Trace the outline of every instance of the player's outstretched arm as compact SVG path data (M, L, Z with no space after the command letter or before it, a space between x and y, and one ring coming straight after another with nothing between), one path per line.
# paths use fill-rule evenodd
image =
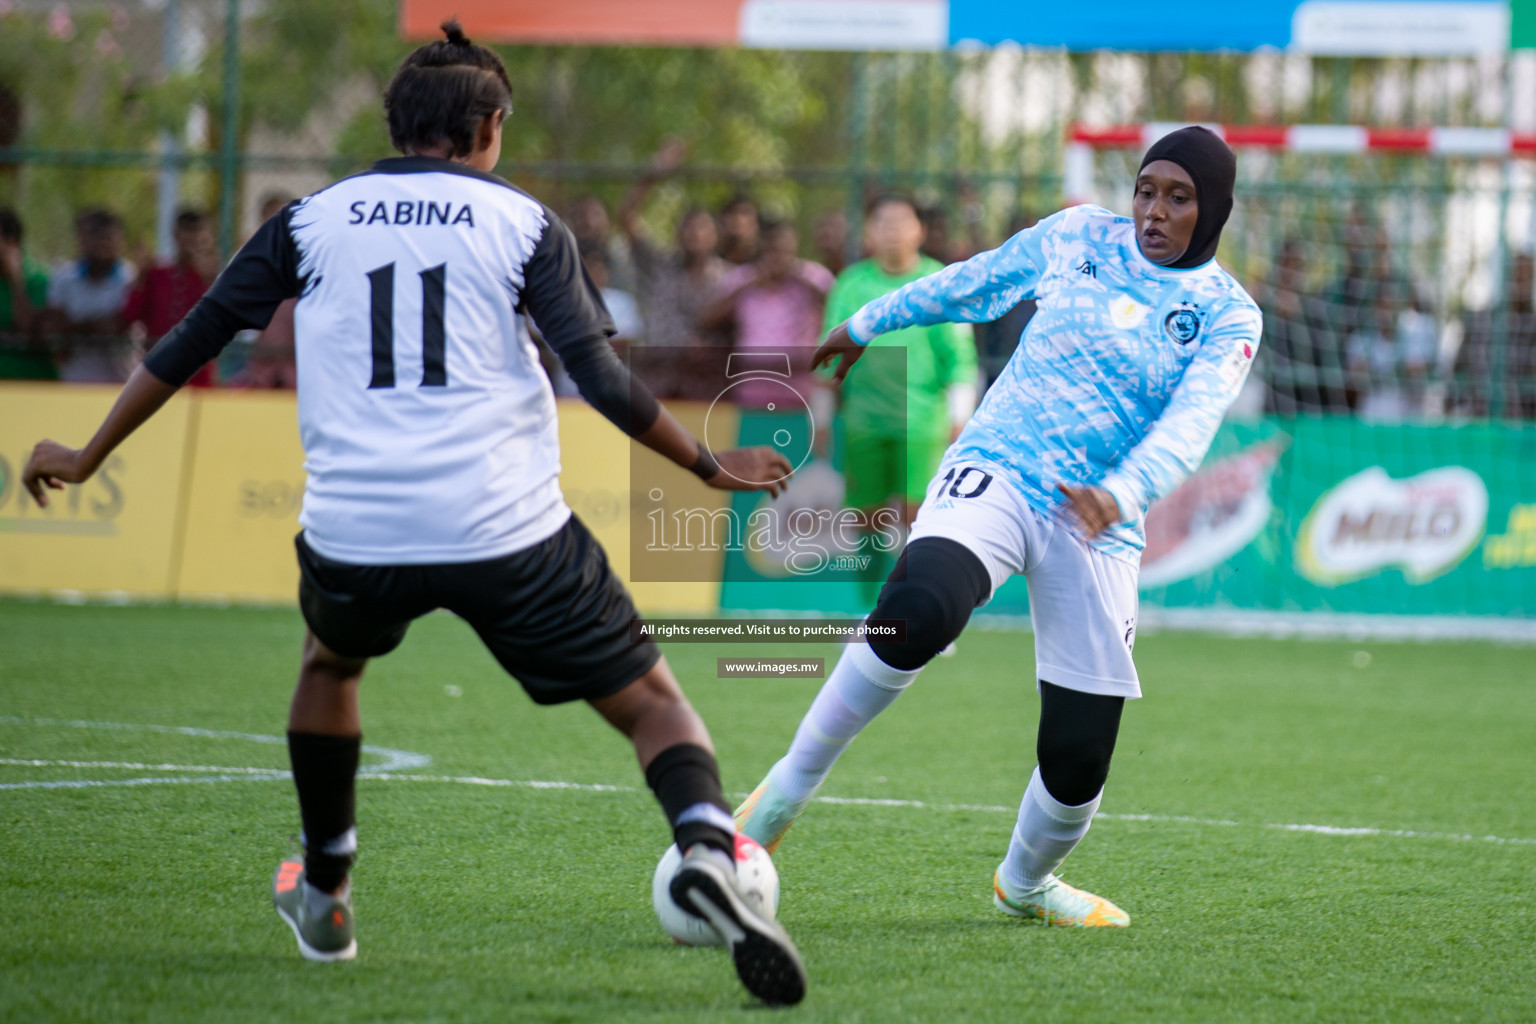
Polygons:
M815 370L830 364L835 358L838 362L833 374L834 383L842 383L851 367L863 354L866 347L853 340L848 330L848 324L846 321L832 329L812 356L811 369Z
M1260 311L1250 306L1242 306L1220 313L1160 415L1143 438L1098 484L1115 497L1125 522L1133 521L1155 502L1170 493L1200 465L1226 413L1242 389L1259 345L1262 326Z
M139 427L165 404L179 388L164 382L141 366L134 370L114 405L88 444L82 449L73 449L52 440L43 440L36 445L27 462L22 475L23 484L41 507L48 507L47 489L61 490L68 483L81 483L90 478L108 456Z
M613 324L597 290L584 274L576 241L564 224L552 216L524 272L524 300L526 309L569 374L583 398L601 415L645 446L695 473L710 486L724 490L762 490L776 497L784 488L793 468L782 455L768 448L746 448L719 453L718 460L658 402L649 388L623 365L607 340L613 333Z
M650 427L635 437L637 441L697 475L712 488L730 491L765 491L775 498L785 489L793 468L783 454L768 446L741 448L713 454L663 406L658 404L658 415Z
M910 327L930 326L941 323L973 323L995 320L1023 299L1032 297L1046 262L1042 239L1062 215L1058 214L1014 236L997 249L987 251L918 279L861 307L847 320L831 330L812 358L813 370L838 359L834 380L841 383L873 337Z
M89 443L78 451L47 439L36 446L23 471L23 484L41 506L47 507L46 490L88 480L109 454L166 403L201 367L218 355L240 329L266 327L280 302L298 296L297 255L289 229L293 204L264 224L242 248L188 315L160 340L131 375L113 407Z
M1057 214L1014 236L998 248L981 253L909 283L862 306L847 322L849 337L855 344L865 345L874 337L906 328L930 326L941 323L976 323L994 320L1026 298L1032 298L1048 261L1044 247L1045 236L1059 226L1063 214Z
M768 446L756 446L723 451L716 456L719 471L705 481L712 488L728 491L765 491L773 498L787 490L789 477L793 474L793 467L782 453Z

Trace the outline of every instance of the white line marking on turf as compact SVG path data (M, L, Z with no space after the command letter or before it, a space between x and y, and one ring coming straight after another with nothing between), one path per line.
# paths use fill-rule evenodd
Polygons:
M44 718L25 718L0 714L0 723L25 725L54 726L89 729L146 732L218 739L237 739L256 743L286 745L287 737L191 727ZM382 763L364 766L359 770L361 775L371 775L409 769L424 768L431 763L430 755L421 754L365 744L361 749L363 753L383 758Z
M286 778L288 773L278 774L274 773L260 776L240 775L209 775L197 777L149 777L113 780L88 780L32 781L0 784L0 790L43 789L79 789L167 784L210 783L241 781L267 781Z
M1401 838L1421 838L1486 843L1502 845L1536 845L1536 838L1504 837L1463 833L1448 833L1414 830L1402 830L1367 827L1345 827L1309 824L1265 824L1263 828L1339 836L1381 836Z
M199 776L150 777L115 780L32 780L15 783L0 783L0 790L87 788L173 784L287 780L292 773L279 769L93 761L0 758L0 765L221 773ZM430 765L431 756L388 748L364 746L363 751L385 757L385 763L360 768L359 779L608 793L639 793L639 787L562 781L501 779L473 776L406 774L398 769ZM1256 823L1248 827L1342 837L1377 837L1422 839L1536 847L1536 838L1512 837L1370 827L1353 827L1298 823ZM154 732L285 745L287 737L185 727L0 716L0 723ZM812 802L845 806L893 807L950 812L961 811L1014 814L1017 808L999 805L936 803L904 799L817 796ZM1189 816L1098 812L1095 820L1168 824L1187 824L1208 827L1245 827L1245 822Z
M208 772L234 774L267 775L274 773L288 775L287 769L195 765L151 764L135 762L0 758L0 765L25 766L128 769L146 771L169 771Z
M1433 839L1506 845L1536 845L1536 838L1510 837L1368 827L1348 827L1308 824L1263 823L1252 827L1336 836L1371 836ZM861 798L814 797L813 802L841 805L906 807L942 811L968 811L1017 814L1017 808L997 805L934 804L913 800ZM1200 825L1208 827L1243 827L1245 823L1226 819L1212 819L1187 816L1097 812L1094 820Z
M640 791L638 787L553 781L496 779L473 776L438 776L390 773L377 775L373 778L403 781L462 784L492 787L503 787L576 790L591 792L618 792L627 793Z

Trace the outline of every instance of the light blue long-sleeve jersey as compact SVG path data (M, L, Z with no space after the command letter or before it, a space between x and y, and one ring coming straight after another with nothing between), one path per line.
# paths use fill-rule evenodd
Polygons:
M1038 306L1015 353L946 457L990 462L1037 509L1050 514L1064 501L1056 484L1101 486L1115 497L1123 519L1095 539L1095 547L1135 564L1145 543L1142 523L1148 506L1180 484L1201 462L1228 407L1242 388L1261 339L1261 312L1242 287L1213 261L1189 270L1165 269L1145 259L1136 243L1133 221L1089 204L1062 211L1019 233L999 247L907 285L862 307L849 321L849 332L857 343L903 328L949 321L982 322L996 319L1023 299L1035 298Z

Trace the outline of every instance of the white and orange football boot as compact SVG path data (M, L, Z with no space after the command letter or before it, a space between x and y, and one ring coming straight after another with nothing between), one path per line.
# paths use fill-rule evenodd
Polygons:
M757 842L771 855L776 853L783 836L809 803L811 798L798 802L792 802L779 793L772 780L771 771L735 811L734 817L737 830Z
M1067 927L1128 927L1129 915L1107 899L1069 885L1052 875L1040 887L1015 893L1008 890L999 871L994 873L994 901L997 908L1010 916L1039 921L1047 925Z

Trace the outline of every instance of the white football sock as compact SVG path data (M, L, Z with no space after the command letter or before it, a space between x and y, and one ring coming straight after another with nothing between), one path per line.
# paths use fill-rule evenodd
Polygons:
M675 827L696 821L701 821L719 828L734 838L736 832L734 819L730 813L711 803L700 802L685 809L673 823ZM737 865L732 854L714 847L705 847L707 854L725 870L734 873ZM688 850L681 850L685 855Z
M1102 797L1102 790L1089 802L1074 807L1059 803L1047 791L1037 766L1024 796L1007 855L1000 869L1002 880L1015 892L1033 889L1044 884L1088 831Z
M787 754L769 772L776 789L791 802L801 803L809 800L853 738L872 720L899 697L921 670L901 671L882 662L865 641L847 645L836 666L801 723Z

